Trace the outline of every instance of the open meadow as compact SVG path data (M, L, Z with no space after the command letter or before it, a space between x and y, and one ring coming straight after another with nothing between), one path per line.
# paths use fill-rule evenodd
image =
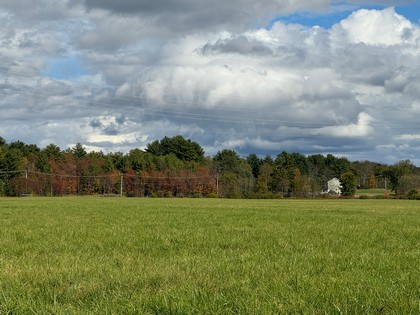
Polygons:
M66 198L0 198L0 314L290 314L420 314L420 202L405 200L266 200L186 199L118 198L91 197L70 197Z

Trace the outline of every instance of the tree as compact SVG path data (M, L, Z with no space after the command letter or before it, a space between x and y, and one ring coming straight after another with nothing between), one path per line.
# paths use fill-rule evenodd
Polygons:
M229 171L227 171L222 174L220 178L220 195L226 197L230 198L234 198L234 199L242 197L241 195L241 191L239 183L240 183L240 180L237 174L233 172Z
M112 162L113 167L112 168L117 170L121 172L123 172L126 170L128 162L126 156L124 156L124 154L120 152L112 152L107 155L107 156Z
M307 175L309 170L307 157L303 155L304 154L296 153L297 152L290 154L290 161L293 166L298 168L300 173L303 175Z
M326 165L329 169L331 172L331 176L340 177L340 175L349 171L350 171L350 162L347 158L343 157L338 158L332 155L333 154L328 154L326 158Z
M283 150L276 158L274 162L276 166L273 173L273 183L276 187L276 191L281 193L285 196L289 197L296 196L300 196L302 193L302 178L301 180L302 173L308 173L308 164L305 156L298 153L294 153L290 154L284 151Z
M251 167L254 178L257 178L259 174L259 170L261 165L262 165L262 161L256 154L252 153L253 154L249 154L246 159L248 163Z
M356 191L356 179L355 175L351 172L346 172L341 175L340 178L341 186L342 184L341 192L343 196L354 196L354 195Z
M255 192L256 192L258 196L262 196L267 195L269 194L269 190L268 187L267 182L264 177L265 176L259 175L261 176L258 176L255 188Z
M79 159L87 155L87 153L85 149L81 143L77 143L72 149L71 147L71 152L76 159Z
M419 186L416 186L415 181L415 176L411 174L406 174L408 175L404 175L399 179L398 188L398 194L401 195L407 195L410 191L414 189L414 190Z
M39 155L38 154L38 158L36 161L35 166L38 171L45 173L50 173L51 171L51 166L48 160L48 158L44 151L41 151Z
M323 189L319 187L325 187L324 186L328 180L332 178L331 171L329 171L326 165L326 157L320 154L316 154L314 155L308 156L308 175L316 181L312 183L313 187L318 189L319 188L319 192ZM314 190L312 194L316 194Z
M375 167L374 163L373 163L369 161L361 161L363 162L356 161L351 164L351 167L355 174L357 179L357 186L360 188L371 188L371 176L374 175Z
M289 195L290 183L289 174L287 170L288 169L283 168L280 166L276 165L276 166L273 170L271 183L270 183L269 187L272 192L276 193L280 193L283 197L287 197Z
M262 162L265 163L270 164L268 165L274 166L274 162L273 158L269 155L267 155L263 158Z
M22 155L22 156L29 157L38 154L38 153L40 150L36 145L32 144L28 145L20 141L14 141L16 142L11 142L9 145L9 149L11 150L15 149L20 151Z
M178 159L186 161L194 161L200 163L204 163L204 151L198 143L193 141L189 139L187 141L183 136L179 135L174 137L165 137L159 141L157 140L151 143L146 146L146 152L150 153L154 155L159 156L165 155L174 154Z
M62 154L61 150L57 145L53 144L50 144L45 147L45 148L41 150L42 154L43 152L47 158L50 159L58 161L60 158L61 160Z
M274 169L273 165L267 162L265 162L260 166L259 171L259 173L258 178L262 177L268 188L268 185L271 179L272 174Z
M180 135L167 139L166 141L162 140L161 145L163 146L164 150L168 154L173 153L178 159L186 161L193 161L201 163L204 161L204 151L200 145L196 142L189 139L186 139Z
M221 192L225 191L225 195L237 197L251 195L253 187L253 176L251 167L246 160L239 157L235 151L228 149L224 149L216 154L213 159L214 161L214 165L217 174L221 175L220 180Z
M20 166L23 158L20 149L9 149L5 152L4 156L1 167L2 167L2 173L0 173L0 178L3 182L1 186L2 193L9 195L14 195L18 192L14 188L12 182L13 179L21 175L21 171Z
M7 144L7 143L5 139L0 136L0 147L8 145Z
M384 175L390 180L391 188L397 195L404 194L404 192L409 190L409 188L406 181L402 182L401 179L405 176L407 176L414 173L415 167L410 160L404 160L394 164L394 165L390 166L384 171Z
M8 149L4 157L4 164L3 166L4 170L7 174L7 178L12 178L20 175L19 172L20 171L19 167L21 163L22 158L22 153L17 149Z
M159 140L156 140L151 143L147 144L145 151L150 154L158 156L163 155L164 155L164 153Z
M298 167L294 167L292 170L292 175L290 188L292 196L295 197L302 197L304 193L304 184L303 182L301 173L299 168Z
M129 151L128 156L127 155L128 162L131 168L136 171L144 170L146 169L145 164L145 157L146 153L140 149L136 148Z
M228 149L224 149L224 150L217 152L213 159L216 165L216 167L219 173L222 173L230 171L230 172L239 173L241 172L240 168L241 160L239 156L235 151Z
M259 173L257 178L254 190L256 194L255 197L260 198L270 198L273 196L272 195L269 189L269 184L271 181L271 175L273 171L273 166L268 163L269 162L265 162L259 166Z
M369 178L369 184L368 188L373 189L371 188L376 188L377 186L377 182L376 178L374 174L371 174Z

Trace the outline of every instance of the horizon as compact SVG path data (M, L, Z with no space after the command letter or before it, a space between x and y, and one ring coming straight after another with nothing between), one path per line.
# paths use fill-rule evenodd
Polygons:
M145 153L148 153L146 147L142 148L134 147L126 152L116 151L111 151L107 152L101 151L89 150L83 143L78 143L72 146L65 148L58 147L61 153L67 153L67 151L70 151L80 144L87 154L93 154L97 153L105 155L122 153L124 155L129 155L131 150L139 150ZM229 150L233 150L241 159L245 159L249 156L253 154L257 155L258 159L264 160L268 156L274 160L281 154L285 152L288 154L295 154L293 153L301 154L307 158L312 155L316 155L321 153L309 154L305 154L300 152L292 151L279 151L278 153L271 155L260 155L254 152L249 153L246 155L242 155L233 149L226 149ZM396 164L400 162L409 160L415 167L420 167L420 165L417 165L408 159L404 159L397 161L394 163L385 163L380 161L368 160L350 160L347 156L341 155L336 155L329 153L324 154L320 154L325 157L331 154L336 158L345 158L351 163L363 162L367 162L377 164L389 165ZM41 147L34 143L26 143L20 140L16 140L16 142L21 142L25 145L29 146L34 145L40 150L46 149L47 146ZM204 150L204 158L209 158L213 159L215 155L216 155L223 150L221 150L212 155L208 155ZM7 142L6 145L10 145L12 143ZM52 143L48 145L55 145L57 144ZM156 140L160 141L163 139L155 139ZM197 144L201 147L200 143ZM190 138L185 140L191 140ZM148 143L147 145L153 142ZM154 155L153 153L150 154Z

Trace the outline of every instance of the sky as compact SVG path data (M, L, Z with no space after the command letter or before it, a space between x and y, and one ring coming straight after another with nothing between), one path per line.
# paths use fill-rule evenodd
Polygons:
M52 143L64 150L80 142L89 150L108 152L127 152L167 136L180 135L198 142L209 157L224 149L233 149L243 157L253 152L262 157L268 154L274 157L281 151L342 156L354 161L366 160L391 164L407 159L420 167L420 1L254 0L209 1L197 0L33 0L29 10L26 0L1 0L0 7L0 135L9 143L18 140L43 148Z

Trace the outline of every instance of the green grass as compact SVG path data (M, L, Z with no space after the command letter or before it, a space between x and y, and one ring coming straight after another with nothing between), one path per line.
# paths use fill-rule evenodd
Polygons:
M74 198L0 198L0 314L294 314L420 314L420 202L404 200L257 200L183 199Z

